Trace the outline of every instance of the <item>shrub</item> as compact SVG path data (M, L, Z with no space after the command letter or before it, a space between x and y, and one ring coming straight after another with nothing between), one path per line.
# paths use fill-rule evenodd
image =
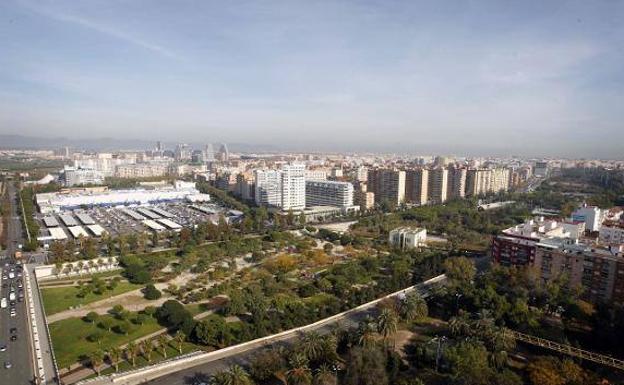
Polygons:
M145 287L144 293L144 297L149 300L154 300L159 299L162 295L161 291L160 291L152 284L150 284Z

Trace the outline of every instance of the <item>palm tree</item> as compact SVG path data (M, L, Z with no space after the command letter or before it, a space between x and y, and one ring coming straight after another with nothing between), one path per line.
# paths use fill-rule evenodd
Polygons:
M461 316L454 316L449 321L449 328L453 336L468 335L471 330L469 323L465 317Z
M118 372L119 368L119 363L122 358L122 353L123 353L121 349L117 347L113 347L107 354L109 359L111 363L115 368L115 371Z
M108 257L107 259L109 270L113 266L115 262L115 258L111 257Z
M311 361L315 361L321 358L322 351L323 337L319 333L315 331L311 331L302 335L299 341L299 350L305 355L307 359Z
M315 374L313 384L316 385L337 385L337 377L334 371L327 365L323 364L317 370Z
M374 322L368 316L365 320L360 322L357 330L358 344L364 347L369 347L373 345L375 341L376 328Z
M83 270L85 265L83 261L79 261L77 264L77 266L79 270L80 275L82 276Z
M422 297L418 292L412 292L405 297L400 306L400 310L401 314L406 320L410 321L416 319L422 319L428 315L428 309L426 301Z
M97 259L98 271L102 270L100 269L106 265L106 263L103 258L99 258Z
M157 336L157 339L158 347L161 351L161 353L164 358L167 358L167 351L168 339L166 335L165 334L161 334Z
M377 318L377 330L382 336L385 342L390 337L396 333L398 325L398 320L395 312L385 307Z
M144 341L142 348L144 355L148 362L151 362L151 358L154 348L153 341L150 339Z
M103 354L100 350L93 352L89 355L89 360L90 364L98 376L99 376L100 372L99 369L103 362Z
M228 370L217 373L212 377L211 382L212 385L252 385L253 383L247 372L243 368L238 365L231 365Z
M182 353L182 347L183 343L186 339L186 336L182 331L178 330L174 336L174 340L177 346L177 348L180 354Z
M131 363L134 368L135 364L136 357L138 353L138 348L137 344L133 341L131 341L127 344L126 349L126 356L127 358Z
M72 270L72 264L66 264L63 269L63 273L65 273L66 277L67 275L68 277Z
M295 354L293 358L289 361L290 368L287 373L288 383L294 385L310 385L312 380L312 376L311 371L308 365L308 359L302 354Z

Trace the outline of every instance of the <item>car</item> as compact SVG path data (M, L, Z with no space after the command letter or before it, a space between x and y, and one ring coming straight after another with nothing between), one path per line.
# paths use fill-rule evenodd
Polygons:
M13 307L15 306L16 302L14 301L10 301L10 305ZM13 310L15 309L11 309Z
M17 316L16 315L16 313L14 310L10 312L10 316L13 317Z
M17 333L17 329L16 327L12 327L11 329L10 327L10 334L15 334Z
M10 339L12 341L16 341L18 337L16 336L18 335L12 335Z
M6 280L8 278L6 274L3 274L2 277L3 280Z
M7 346L5 345L0 345L0 352L3 352L7 350Z
M18 297L18 302L23 302L23 294L22 296Z
M10 361L6 361L4 364L5 369L9 369L13 366L12 365Z
M2 284L3 289L4 288L8 287L7 283L6 282Z

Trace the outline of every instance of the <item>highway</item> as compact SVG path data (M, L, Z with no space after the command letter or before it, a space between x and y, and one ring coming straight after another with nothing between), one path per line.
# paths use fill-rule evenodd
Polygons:
M33 364L29 327L27 317L26 301L19 301L15 300L15 316L10 317L10 303L6 308L0 309L0 346L5 345L7 349L0 353L0 384L15 385L32 384L34 379ZM23 244L22 228L17 200L17 193L13 182L7 182L8 193L11 202L7 232L7 247L4 258L0 261L2 268L2 276L7 275L6 279L2 279L0 290L0 297L7 298L7 303L11 285L15 286L16 294L18 293L17 282L19 278L9 279L10 266L15 263L14 254L19 244ZM11 341L11 335L17 335L16 341ZM4 368L7 362L11 362L11 368ZM10 333L11 328L17 328L16 333ZM19 269L15 268L14 275L18 273Z

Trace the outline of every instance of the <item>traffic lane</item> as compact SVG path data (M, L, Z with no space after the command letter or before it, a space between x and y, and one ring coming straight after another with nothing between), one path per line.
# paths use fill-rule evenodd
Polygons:
M298 336L294 336L278 341L259 346L232 356L220 358L213 361L176 372L147 382L150 385L188 385L201 382L207 382L210 376L235 364L243 366L249 365L252 358L261 351L271 347L283 346L288 347L298 340ZM339 325L347 329L357 327L358 323L366 318L366 317L375 313L375 308L369 310L354 314L340 321L320 326L314 330L323 335L331 333Z
M0 322L1 328L0 339L1 343L7 346L6 352L0 352L1 361L0 376L0 384L30 384L33 378L32 363L30 345L28 335L26 315L27 316L25 301L20 302L16 301L15 307L16 311L16 316L10 317L10 305L3 309L0 309ZM10 331L13 327L17 329L17 341L11 341L11 335ZM9 284L6 288L1 288L1 295L8 300ZM10 362L12 367L8 369L4 368L5 362Z

